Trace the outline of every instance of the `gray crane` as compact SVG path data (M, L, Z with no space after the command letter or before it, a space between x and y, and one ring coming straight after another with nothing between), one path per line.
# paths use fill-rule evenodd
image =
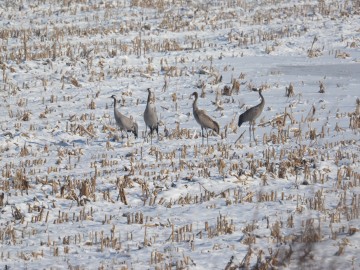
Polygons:
M198 92L193 92L192 96L196 97L193 103L193 113L194 117L197 122L201 127L202 133L202 140L204 140L204 129L206 130L207 140L207 144L208 142L208 133L207 129L211 129L215 131L218 135L220 130L219 124L215 121L209 116L208 116L204 110L200 110L197 105L198 96Z
M114 99L114 116L116 123L120 129L121 133L121 135L124 130L126 133L128 139L128 133L126 132L132 132L135 136L136 139L138 136L138 124L134 121L132 117L128 117L119 112L116 107L117 101L116 97L115 95L111 95L113 96L109 97Z
M144 113L144 120L146 125L146 129L145 134L147 133L147 127L149 127L150 131L151 145L152 143L152 134L155 129L158 137L158 120L155 103L155 98L154 98L150 88L147 89L148 93L148 95L147 104Z
M239 128L244 122L249 122L249 126L250 140L251 142L251 128L253 128L253 137L255 141L254 129L255 121L261 114L263 110L265 104L265 100L262 94L262 89L253 89L253 91L258 91L259 95L260 95L261 101L258 105L255 106L250 108L243 113L239 116L238 124Z

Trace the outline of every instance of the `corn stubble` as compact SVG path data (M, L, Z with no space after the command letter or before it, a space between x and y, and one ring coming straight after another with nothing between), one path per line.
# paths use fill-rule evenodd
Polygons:
M207 76L207 81L199 81L195 87L201 88L201 98L217 95L213 104L220 116L227 104L233 104L240 93L246 93L254 86L245 73L233 77L228 85L223 86L221 74L229 71L229 66L220 71L214 66L212 57L203 59L204 64L197 70L190 64L200 60L187 55L178 58L172 64L165 58L154 60L150 53L179 52L215 48L216 44L206 42L196 35L188 35L183 43L174 38L159 39L146 37L152 29L150 25L139 22L145 19L135 12L135 8L154 8L157 16L163 16L158 28L174 32L215 30L226 27L239 15L225 9L214 17L209 15L206 7L198 6L197 11L207 15L198 25L191 23L181 16L172 16L169 1L130 1L104 2L99 13L100 4L86 4L82 1L75 1L79 7L69 1L58 1L64 14L76 16L79 11L101 15L85 16L82 21L94 24L113 18L118 9L130 5L138 19L99 27L81 27L73 23L67 23L52 29L39 25L33 28L5 28L0 31L2 40L18 40L11 46L1 45L2 90L6 100L16 97L16 101L6 107L8 119L12 121L16 135L29 141L36 132L45 129L51 134L66 132L87 146L104 134L108 137L102 152L91 152L74 142L64 141L42 145L17 144L17 154L1 160L0 207L12 215L0 225L0 244L20 247L28 240L39 239L33 251L1 251L1 259L5 261L13 258L24 262L59 257L65 257L82 251L79 247L98 253L114 251L123 254L142 249L147 249L147 262L154 269L190 269L196 266L196 254L223 251L226 257L224 269L270 269L297 265L303 268L319 267L317 259L322 256L316 245L329 239L337 241L338 249L334 256L345 256L352 239L360 230L352 223L360 218L360 175L354 168L359 165L358 142L340 136L319 145L327 139L347 131L359 134L360 124L360 100L356 100L354 111L336 113L337 125L329 126L320 119L321 107L310 106L300 115L295 113L290 105L272 118L261 116L256 128L266 130L256 146L261 147L259 153L249 152L242 142L235 144L228 138L237 132L235 117L224 127L217 141L209 145L187 144L186 140L201 140L193 129L176 124L167 126L162 139L181 143L172 149L159 146L130 148L133 142L128 141L122 147L132 149L124 159L117 154L118 142L122 141L108 115L99 116L96 112L101 102L101 90L85 95L80 93L89 85L99 85L107 79L130 78L134 76L150 81L157 76L164 75L162 92L169 95L160 109L180 113L180 105L188 98L174 88L173 80L196 74ZM301 37L308 29L292 30L289 26L280 31L271 28L247 33L232 30L227 33L227 42L243 48L266 41L265 53L274 53L283 37ZM156 207L181 210L185 207L199 207L219 212L216 220L203 218L199 221L184 223L180 219L145 211ZM245 22L256 27L285 14L304 17L313 8L309 5L274 8L271 13L258 10ZM26 61L37 61L46 72L62 74L57 80L35 74L21 86L10 77L20 69L33 70ZM37 105L41 104L40 113L29 103L29 99L16 96L39 84L43 92ZM260 208L278 203L290 205L282 215L272 214L260 216ZM307 52L309 58L319 57L325 52L318 37L314 37ZM234 185L219 192L214 191L200 179L217 179L217 186L231 179ZM245 221L231 210L237 206L250 206L254 212L253 219ZM289 81L285 96L303 102L300 87ZM61 107L78 101L79 92L82 96L81 109L72 115ZM170 197L164 192L181 185L199 187ZM315 5L324 17L333 13L332 5L320 1ZM134 106L140 103L129 92L124 94L122 106ZM96 229L49 231L48 227L70 228L98 224ZM121 269L134 269L125 256L112 262ZM148 61L146 65L129 65L127 57L142 57ZM71 43L70 38L108 36L104 39ZM289 188L277 191L271 185L278 181L287 181ZM243 235L235 242L231 242L225 247L221 240L231 235ZM75 69L57 70L56 61L67 61L66 65ZM102 212L99 203L113 206L114 213ZM122 56L121 65L111 65L107 60ZM114 32L132 39L127 44L114 36ZM6 156L10 144L0 146L0 153ZM271 92L271 86L265 83L260 86L266 94ZM319 81L319 93L326 94L324 81ZM87 75L82 77L75 70L79 64ZM346 53L335 52L336 59L350 57ZM236 1L245 10L251 9L245 1ZM10 143L15 132L2 134ZM26 208L15 204L26 197ZM336 201L329 202L329 193L336 193ZM68 262L69 269L86 269ZM101 262L97 269L107 269L107 264ZM217 210L221 207L230 208L229 213ZM357 41L353 41L348 47L357 48ZM231 8L235 3L228 1L224 4ZM328 162L334 166L321 166L322 162ZM288 142L296 142L297 147L290 147ZM239 247L247 251L237 255ZM46 11L50 17L54 11L50 9ZM201 247L205 241L212 246ZM339 123L349 122L346 127Z

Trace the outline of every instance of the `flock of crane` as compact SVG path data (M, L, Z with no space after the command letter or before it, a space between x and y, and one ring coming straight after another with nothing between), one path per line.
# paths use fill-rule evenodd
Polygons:
M205 110L199 109L197 104L198 96L198 92L193 92L191 96L194 96L193 107L193 114L196 121L201 127L202 133L202 140L204 140L204 128L206 131L207 143L208 141L208 129L212 129L215 133L219 134L220 130L219 124L208 115ZM150 131L150 135L151 143L152 145L152 136L154 129L159 136L159 122L156 110L154 94L149 87L147 90L148 92L147 104L144 113L144 121L146 125L145 136L147 138L147 128L149 127ZM257 89L254 91L258 91L261 101L258 105L250 108L243 113L239 117L238 124L239 128L244 122L249 122L249 126L250 140L251 142L251 128L253 131L253 138L255 141L254 129L255 121L261 114L263 110L265 104L265 100L262 94L262 89ZM128 117L123 114L118 110L116 106L117 102L116 96L114 94L110 97L114 99L114 116L116 123L119 128L121 132L125 131L128 137L128 132L132 132L137 139L138 135L138 125L132 117Z

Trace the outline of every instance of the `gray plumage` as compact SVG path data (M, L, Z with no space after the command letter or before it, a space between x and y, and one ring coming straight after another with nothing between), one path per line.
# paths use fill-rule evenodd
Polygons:
M204 110L200 110L197 105L198 95L198 93L197 92L193 92L192 96L196 97L193 103L193 113L194 117L197 122L201 127L202 131L202 137L204 137L204 129L206 130L207 134L207 141L208 139L208 134L207 129L210 129L214 131L218 134L219 134L220 129L219 124L215 121L209 116L208 116Z
M261 114L263 110L265 104L265 100L262 94L262 90L260 88L258 91L261 99L261 102L257 105L247 110L239 116L238 124L239 128L244 122L249 122L249 126L250 138L251 141L251 126L253 129L253 137L255 141L254 129L255 121Z
M135 136L136 139L138 136L138 126L136 122L130 116L130 118L124 115L118 111L116 107L117 101L116 97L117 96L113 95L109 98L113 98L114 100L114 116L116 123L120 129L121 133L124 131L127 133L128 132L132 132ZM128 138L128 133L127 136Z
M147 131L147 127L149 127L150 131L151 145L152 143L152 134L155 129L158 137L158 120L155 103L155 99L153 96L152 98L153 94L150 89L150 88L147 89L148 93L148 95L147 104L144 113L144 119L146 126L146 133Z

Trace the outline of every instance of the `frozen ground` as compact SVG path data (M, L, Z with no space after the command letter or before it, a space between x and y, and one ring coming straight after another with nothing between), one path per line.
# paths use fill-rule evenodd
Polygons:
M360 171L359 166L360 90L360 7L357 1L129 1L52 1L0 1L0 62L2 69L0 80L0 208L0 267L6 269L238 269L242 268L267 269L360 269L359 247ZM208 144L199 136L201 131L193 116L191 94L195 91L202 95L197 104L221 125L220 135L210 134ZM246 109L259 103L259 95L250 89L262 86L266 104L255 128L256 142L249 140L248 122L237 128L238 117ZM154 91L160 122L160 137L153 136L153 145L145 136L144 111L149 87ZM113 119L112 94L120 99L118 107L124 114L133 116L139 126L139 139L122 137ZM292 84L294 95L286 97L286 89Z

